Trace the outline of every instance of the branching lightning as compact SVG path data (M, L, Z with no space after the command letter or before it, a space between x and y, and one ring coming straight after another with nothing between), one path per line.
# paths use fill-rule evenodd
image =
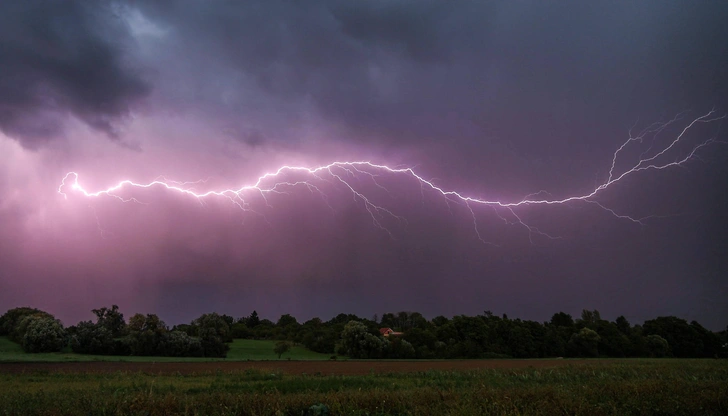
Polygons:
M714 122L726 118L726 114L718 117L714 109L706 114L693 119L682 128L676 137L661 147L657 147L655 138L670 126L682 120L684 113L679 114L670 121L651 124L634 137L630 128L629 138L618 147L613 155L608 177L602 182L597 182L589 192L558 198L542 190L515 201L490 200L467 195L463 192L445 189L426 179L410 167L392 167L368 161L337 161L317 167L284 166L258 177L255 183L238 188L201 192L195 191L194 187L207 181L180 182L169 180L161 176L148 183L137 183L130 180L124 180L109 188L91 192L80 185L78 172L69 172L64 176L57 192L66 197L69 190L89 198L112 197L124 202L143 203L134 197L124 197L118 194L124 189L133 188L141 189L159 187L191 197L202 203L209 198L225 198L243 211L264 215L253 208L246 198L250 194L260 195L268 208L272 208L269 197L275 194L288 194L293 188L305 188L312 193L318 193L329 209L334 210L324 189L328 186L337 186L349 192L354 200L361 203L371 218L373 225L393 236L383 222L386 217L406 223L404 218L366 194L357 183L362 178L366 178L376 187L386 192L391 192L377 180L383 175L396 175L409 178L419 184L424 199L425 191L435 192L443 197L446 202L463 205L471 214L475 234L483 243L496 245L485 240L480 232L474 206L488 206L504 223L519 225L527 231L530 239L537 235L552 239L556 238L523 221L516 211L524 206L559 205L575 203L585 203L593 205L618 218L640 224L649 217L637 218L617 211L597 200L599 195L628 177L648 170L662 170L682 166L692 159L697 158L697 152L716 141L711 138L691 147L688 151L668 160L668 152L677 152L678 145L696 125ZM642 151L637 161L624 168L619 169L620 157L632 143L642 144L649 136L652 140L647 150ZM281 179L288 173L298 173L307 179L291 181Z

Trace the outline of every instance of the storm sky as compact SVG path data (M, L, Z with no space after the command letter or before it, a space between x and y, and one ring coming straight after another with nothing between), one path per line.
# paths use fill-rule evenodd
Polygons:
M350 179L360 192L401 218L383 218L385 231L375 225L364 201L332 181L292 175L280 179L313 181L318 187L295 186L265 197L249 193L245 212L225 198L198 199L159 187L119 190L126 203L110 196L89 197L59 186L67 172L76 172L85 190L99 191L126 179L144 183L159 179L206 182L183 185L201 191L242 187L285 164L312 167L337 161L362 160L412 169L438 186L470 196L512 202L537 192L556 199L587 193L607 179L615 150L631 136L654 123L682 117L668 128L626 148L615 168L624 169L674 139L690 121L714 109L718 117L728 111L728 3L714 1L575 2L367 1L342 2L51 1L0 2L0 311L25 305L49 310L69 325L91 317L90 309L117 303L125 314L155 313L172 325L212 311L243 317L254 310L270 320L288 312L302 320L317 316L325 320L341 312L365 316L410 309L428 316L492 312L541 322L560 310L577 316L582 309L598 309L606 319L624 315L634 324L661 315L674 315L722 330L728 322L728 143L705 145L682 167L638 172L594 199L618 214L648 219L641 225L584 202L517 208L518 218L555 238L530 233L507 212L448 201L407 176L356 174ZM661 161L679 160L704 140L728 141L728 120L719 120L694 127Z

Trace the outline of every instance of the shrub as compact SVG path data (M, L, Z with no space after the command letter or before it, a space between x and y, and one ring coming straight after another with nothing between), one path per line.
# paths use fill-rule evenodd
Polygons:
M70 341L70 345L73 352L83 354L91 354L108 355L113 354L114 342L111 331L105 327L93 323L89 321L84 321L77 324L74 333L71 337Z
M275 344L275 345L273 349L274 353L277 354L279 359L280 359L283 353L289 352L292 346L290 342L286 341L280 341Z
M205 357L218 357L222 358L226 357L229 346L223 342L223 339L218 335L214 328L200 328L200 340Z
M216 313L208 313L210 314L205 314L193 321L193 325L198 327L200 330L200 334L202 334L202 329L209 329L214 330L215 336L221 338L223 342L232 342L233 339L231 335L230 327L224 318L220 315Z
M338 350L339 354L350 356L352 358L379 358L383 355L388 344L385 340L368 332L366 325L358 321L352 320L346 324L341 334L341 343Z
M47 317L53 319L55 318L50 314L36 308L22 307L9 310L0 317L0 335L7 335L12 342L21 343L27 327L27 322L23 323L24 318L31 316Z
M649 353L651 357L665 357L670 355L670 347L667 341L662 337L658 335L653 334L646 336L646 342Z
M567 351L570 356L587 357L597 357L599 354L598 349L598 345L601 338L596 332L588 328L582 328L580 331L572 335L567 346Z
M179 357L200 357L204 355L204 352L200 338L192 337L181 331L170 331L172 332L166 333L160 346L160 352L162 356Z
M22 339L22 346L23 350L30 353L51 352L56 352L61 350L65 345L65 332L61 322L55 319L43 316L32 315L22 319L26 326L25 334Z

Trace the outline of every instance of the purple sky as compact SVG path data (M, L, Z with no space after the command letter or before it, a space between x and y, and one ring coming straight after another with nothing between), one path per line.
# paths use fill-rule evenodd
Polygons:
M592 199L619 214L652 218L639 225L585 202L517 207L518 218L558 240L529 232L507 211L450 202L410 177L375 170L346 177L355 190L403 219L383 215L378 229L362 200L329 176L282 175L271 180L316 184L280 188L286 193L244 193L251 212L242 211L223 197L196 198L157 186L147 189L123 188L115 195L140 201L126 203L107 195L89 197L65 187L66 198L57 191L66 172L76 172L84 189L95 193L126 179L145 184L162 176L179 181L209 180L193 185L196 193L253 185L259 176L285 165L316 166L342 160L366 160L390 166L409 167L441 188L492 201L517 202L526 195L546 189L554 199L586 194L607 180L614 153L633 133L687 111L674 125L625 149L614 169L623 171L668 145L689 122L715 108L717 117L728 112L728 6L726 2L461 2L372 0L352 2L36 1L0 2L0 311L26 305L47 309L68 324L91 318L90 309L115 303L126 313L156 313L169 323L185 322L210 310L242 317L254 309L270 320L289 312L301 320L346 312L366 316L411 309L429 316L492 312L525 319L546 320L554 313L598 309L608 320L622 314L635 323L661 315L674 315L722 330L728 322L728 196L728 144L715 143L702 148L681 167L637 172ZM659 162L677 161L706 140L728 141L728 120L697 124Z

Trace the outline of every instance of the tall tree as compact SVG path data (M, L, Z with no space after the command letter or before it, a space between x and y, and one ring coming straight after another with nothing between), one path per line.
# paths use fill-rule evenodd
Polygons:
M119 307L116 305L112 305L111 309L104 307L97 309L93 309L92 312L97 318L96 324L109 330L114 338L119 337L124 335L126 331L126 323L124 319L123 314L119 311Z
M385 353L386 341L368 332L367 326L361 322L352 320L346 324L341 334L341 338L340 353L348 356L352 358L380 358Z
M553 315L550 321L551 325L562 327L566 327L570 328L574 326L574 321L571 315L563 312L558 312Z
M254 310L251 314L246 320L246 325L250 328L254 328L260 324L260 319L258 315L257 311Z
M588 328L582 328L579 332L574 334L567 345L567 351L570 356L585 357L596 357L599 355L598 344L599 346L600 337L596 331Z

